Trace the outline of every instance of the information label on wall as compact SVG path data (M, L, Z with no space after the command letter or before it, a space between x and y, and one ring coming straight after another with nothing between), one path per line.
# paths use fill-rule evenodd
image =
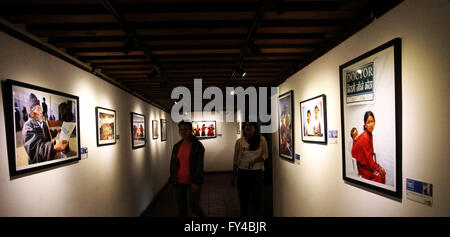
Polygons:
M87 159L88 157L88 147L81 147L81 159Z
M328 143L333 144L337 144L338 132L337 130L329 130L328 133Z
M421 203L425 205L432 206L433 186L432 184L427 183L407 178L406 183L406 195L407 199L408 199Z
M295 164L299 165L300 163L300 155L299 154L295 154Z

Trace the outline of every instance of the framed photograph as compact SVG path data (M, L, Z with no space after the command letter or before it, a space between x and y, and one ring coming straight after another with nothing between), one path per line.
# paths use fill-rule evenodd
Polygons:
M146 136L147 131L146 128L146 119L144 115L132 112L131 115L131 123L132 143L132 149L135 149L140 148L145 146L147 141Z
M100 107L96 107L96 126L97 142L97 146L102 146L115 144L116 142L116 114L115 110L108 109Z
M340 91L342 142L343 176L344 180L388 195L400 198L402 194L402 142L401 71L401 38L396 38L340 66Z
M152 125L153 139L157 139L159 137L158 122L157 120L152 120Z
M302 131L302 140L303 142L323 144L326 145L327 143L327 126L326 99L326 95L323 94L313 98L300 102L301 123Z
M216 136L216 121L194 121L192 122L193 128L193 135L197 137L198 138L215 138Z
M2 82L5 117L10 175L11 177L39 170L69 162L80 160L79 98L76 96L24 83L11 80L7 80Z
M166 141L167 139L167 123L166 119L160 119L161 123L161 141Z
M293 91L291 90L279 96L279 153L280 157L287 159L290 161L294 162L294 157L295 153L294 146L294 125L293 102L294 98L293 97Z

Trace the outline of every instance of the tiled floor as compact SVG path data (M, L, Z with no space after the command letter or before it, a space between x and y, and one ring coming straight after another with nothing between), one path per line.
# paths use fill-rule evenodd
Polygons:
M240 215L238 195L237 188L231 186L231 173L206 173L204 176L204 183L201 192L200 206L204 210L206 217L239 217ZM144 217L177 217L177 210L174 192L169 186L165 186L152 205L148 207L146 211L141 215ZM268 217L273 216L272 195L272 185L270 181L266 181L264 187L264 193L262 203L262 215Z

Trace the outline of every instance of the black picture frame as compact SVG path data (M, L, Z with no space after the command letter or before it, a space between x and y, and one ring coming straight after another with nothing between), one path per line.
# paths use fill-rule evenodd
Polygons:
M147 132L146 119L145 115L133 112L131 112L131 131L132 149L136 149L140 148L145 147L145 146L147 142Z
M153 140L158 139L159 136L158 131L159 133L158 125L158 121L156 120L152 120L152 136Z
M167 139L167 120L165 119L160 119L161 127L160 125L161 133L161 141L166 141Z
M401 38L396 38L353 59L339 67L340 81L341 126L342 136L342 169L344 181L363 187L371 191L378 192L390 196L401 199L402 195L402 132L401 49ZM363 146L372 147L373 152L362 153ZM362 133L355 131L361 128ZM373 145L369 145L371 140Z
M8 155L10 177L15 178L24 175L78 161L81 159L81 155L79 107L79 97L77 96L17 81L8 79L2 82L3 99L4 105L5 125ZM38 104L40 105L42 118L44 122L40 123L31 116L29 107L36 108ZM68 145L64 151L55 152L54 146L65 136L67 137ZM31 146L38 143L42 146ZM17 108L23 109L21 114ZM24 145L24 139L28 145ZM35 143L38 138L40 140ZM27 134L34 134L33 136Z
M193 135L200 139L215 138L217 137L217 130L216 121L192 121L193 131ZM213 135L208 135L212 133L208 133L208 127L213 124L214 128L213 131ZM204 134L203 136L202 127L204 124L205 126ZM197 129L197 125L199 125L198 128L198 135L196 132ZM208 124L210 125L207 125Z
M116 111L111 109L101 107L97 106L95 109L96 127L96 136L97 146L103 146L112 145L116 144L117 126L116 121ZM107 139L106 141L102 141L101 136L101 131L103 126L99 124L102 122L99 114L103 112L111 115L112 114L114 119L112 127L112 135L113 139Z
M294 112L294 94L293 90L289 90L291 91L286 92L279 96L278 101L279 106L278 117L278 123L279 127L278 128L279 152L279 156L291 162L294 162L295 156L295 140L294 123L295 119ZM286 119L286 112L290 118ZM289 125L287 128L286 124L286 120Z
M314 143L318 144L327 145L327 111L326 96L327 95L323 94L300 102L300 109L301 133L302 141L306 143ZM309 111L310 120L308 123L308 110Z

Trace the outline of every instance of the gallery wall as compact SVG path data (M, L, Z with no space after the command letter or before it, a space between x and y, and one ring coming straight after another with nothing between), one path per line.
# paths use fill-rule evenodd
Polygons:
M170 153L177 134L176 125L172 122L169 114L153 106L93 75L12 37L0 31L0 80L10 79L78 96L79 100L81 147L88 147L88 158L75 162L10 179L8 164L3 100L0 95L0 216L139 216L165 184L169 175ZM115 145L97 147L96 138L95 106L116 110L117 134L121 136ZM132 150L131 143L130 112L145 114L147 121L147 144L143 148ZM167 141L161 141L160 134L158 139L153 140L151 136L151 120L167 119L168 129ZM161 125L159 121L158 130Z
M422 0L407 0L402 3L303 69L293 75L280 85L280 94L290 90L294 90L295 136L295 153L300 154L300 161L292 163L284 159L274 158L274 216L450 216L450 175L448 171L450 166L449 129L448 125L449 105L449 45L450 27L449 23L450 3L445 0L428 1ZM342 171L342 156L339 83L339 66L397 37L402 39L402 129L403 156L402 173L402 199L398 200L360 186L344 182ZM328 130L338 130L339 137L336 144L329 143L325 145L306 143L302 142L300 131L300 102L322 94L327 95L327 110ZM433 203L431 207L407 199L405 193L405 185L406 177L433 184ZM273 143L274 154L278 154L278 143ZM273 140L277 141L278 133L274 133Z

